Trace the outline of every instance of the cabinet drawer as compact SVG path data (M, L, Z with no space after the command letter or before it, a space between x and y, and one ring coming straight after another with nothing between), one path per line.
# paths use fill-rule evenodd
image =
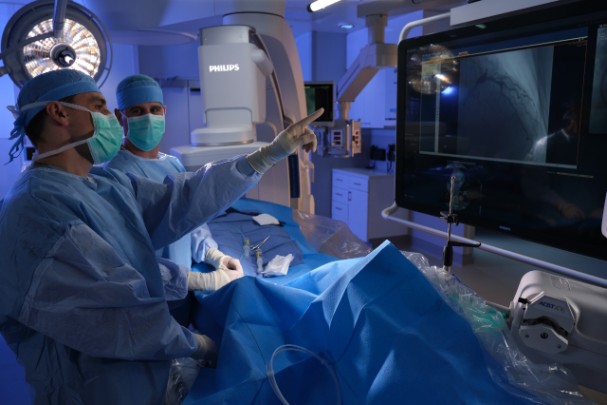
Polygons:
M348 201L348 190L344 188L334 188L332 191L332 202L343 203L347 203Z
M348 204L344 203L333 202L332 207L332 213L331 217L336 220L337 220L348 223Z
M350 177L346 174L334 171L332 175L332 187L335 188L339 187L344 188L348 188L349 186L349 181Z
M333 180L332 188L341 187L346 188L350 190L354 189L360 191L367 192L368 190L369 177L367 176L350 173L347 173L338 171L334 171L332 175L332 182Z
M368 184L369 182L368 177L364 176L350 176L349 179L348 187L353 190L363 191L364 192L368 192Z

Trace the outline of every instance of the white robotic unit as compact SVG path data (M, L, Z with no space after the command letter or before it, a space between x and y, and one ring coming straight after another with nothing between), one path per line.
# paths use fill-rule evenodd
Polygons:
M251 153L268 142L257 142L257 125L266 122L266 78L270 76L273 70L272 64L260 43L256 43L251 39L256 37L254 28L243 25L231 25L205 28L200 31L201 45L198 49L199 56L200 76L203 89L205 127L194 129L190 135L190 145L179 146L171 149L171 153L178 157L187 170L194 170L209 162L233 157L237 155ZM287 183L282 183L282 189L287 190ZM276 202L289 202L285 197Z
M529 272L522 277L517 293L510 305L511 319L510 325L513 336L521 350L533 361L544 364L560 363L571 371L580 385L602 392L607 392L607 289L572 279L536 270Z
M255 31L252 27L232 25L206 28L201 30L201 45L198 49L201 82L203 89L205 127L192 130L191 143L196 146L206 146L246 144L256 141L255 124L263 123L266 118L265 84L273 69L272 64L264 50L255 45L250 38L255 38Z
M250 41L255 32L252 27L235 25L205 28L201 30L201 44L199 51L200 76L203 87L205 127L194 129L190 135L191 144L173 148L172 153L177 156L188 170L194 170L206 163L239 155L253 152L266 143L256 141L256 124L264 123L266 116L265 83L273 68L265 52Z

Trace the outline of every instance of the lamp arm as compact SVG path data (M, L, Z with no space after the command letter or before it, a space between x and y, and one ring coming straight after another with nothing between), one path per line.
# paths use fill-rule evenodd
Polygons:
M0 59L3 59L6 55L16 51L20 50L25 46L35 42L40 41L47 38L54 37L54 35L52 32L48 32L28 38L13 45L9 48L0 53Z
M55 3L53 19L53 27L52 31L55 37L59 37L63 31L64 27L65 19L67 4L67 0L56 0Z

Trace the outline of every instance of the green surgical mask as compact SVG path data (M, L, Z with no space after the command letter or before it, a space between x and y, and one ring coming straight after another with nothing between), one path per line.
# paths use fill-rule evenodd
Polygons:
M144 151L149 151L155 148L160 143L165 131L165 119L164 115L145 114L140 116L130 117L127 118L128 127L127 138L134 146Z

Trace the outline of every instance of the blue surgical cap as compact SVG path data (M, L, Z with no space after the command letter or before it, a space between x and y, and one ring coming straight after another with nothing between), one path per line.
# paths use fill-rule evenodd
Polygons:
M17 108L11 110L15 116L13 128L9 139L17 139L9 151L10 161L18 156L23 147L23 138L25 134L25 129L36 115L44 109L45 105L36 106L22 111L23 107L33 103L47 101L55 101L84 92L98 92L100 91L94 79L90 76L77 70L69 69L61 69L54 71L46 72L35 77L26 82L20 91L17 102Z
M116 96L119 110L123 110L128 107L147 102L157 102L163 104L163 93L158 83L152 78L146 75L140 74L127 77L118 84L116 92Z

